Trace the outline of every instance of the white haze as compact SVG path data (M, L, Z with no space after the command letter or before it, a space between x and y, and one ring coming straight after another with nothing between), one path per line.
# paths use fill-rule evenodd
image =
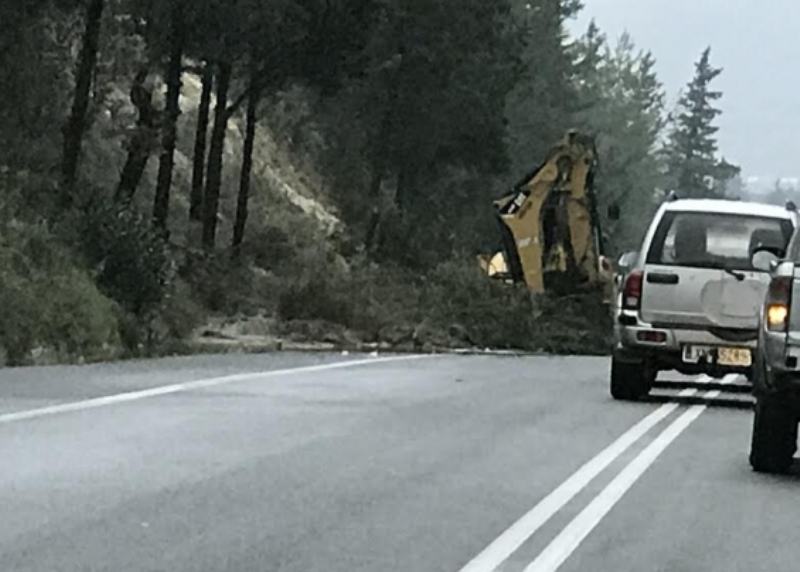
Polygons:
M800 0L583 0L586 6L580 18L570 25L574 34L582 33L592 18L612 40L628 30L637 45L652 50L658 62L658 70L673 105L679 91L693 74L693 64L707 45L712 46L712 64L725 69L714 85L725 93L721 104L724 114L719 122L721 151L730 160L742 166L744 176L753 190L772 186L777 178L793 179L800 175L800 151L797 134L800 130L800 102L797 91L800 81L800 38L797 33L800 22Z

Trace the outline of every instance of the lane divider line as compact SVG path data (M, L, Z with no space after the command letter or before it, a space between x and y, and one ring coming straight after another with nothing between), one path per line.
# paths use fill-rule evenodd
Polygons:
M587 486L597 476L655 426L679 407L675 402L664 405L637 423L610 445L581 467L533 508L512 525L471 561L461 568L461 572L493 572L531 537L554 515ZM698 393L694 388L681 391L680 396L688 397Z
M679 436L708 408L704 405L697 405L688 409L670 425L617 475L606 488L602 491L586 506L539 555L534 561L525 568L525 572L555 572L580 545L583 541L675 439ZM703 396L710 399L718 396L720 392L712 391Z
M728 385L733 384L739 381L743 376L740 374L732 373L734 374L729 374L725 375L721 381L722 384Z
M255 381L282 376L311 373L395 362L420 360L437 357L433 355L411 355L364 359L278 370L231 375L186 382L85 400L54 405L36 409L0 415L0 425L30 420L55 415L83 411L195 390L220 386L233 383Z

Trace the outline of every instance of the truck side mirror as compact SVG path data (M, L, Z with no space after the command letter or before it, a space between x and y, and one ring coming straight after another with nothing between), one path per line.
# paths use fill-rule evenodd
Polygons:
M770 249L758 249L752 254L751 261L751 266L755 269L760 271L769 272L773 271L779 262L780 258L776 252Z
M620 275L625 275L629 273L635 266L638 260L639 253L635 251L629 251L620 256L617 265L617 273Z

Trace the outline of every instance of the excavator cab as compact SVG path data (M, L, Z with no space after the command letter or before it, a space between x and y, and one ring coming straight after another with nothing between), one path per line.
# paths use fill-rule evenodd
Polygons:
M495 202L503 242L502 263L497 260L498 254L493 257L483 257L482 264L490 275L510 281L525 283L533 293L567 294L593 286L603 287L614 279L610 263L603 255L603 241L599 223L593 185L598 160L594 141L591 137L572 131L552 149L543 165L527 176L507 195ZM504 270L492 273L491 267Z

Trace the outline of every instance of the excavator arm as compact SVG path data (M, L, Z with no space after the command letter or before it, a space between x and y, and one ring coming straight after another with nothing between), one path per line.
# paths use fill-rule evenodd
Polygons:
M553 148L543 164L519 183L512 192L495 202L503 239L504 277L519 282L524 282L535 294L550 291L561 293L574 291L583 286L606 281L601 267L603 247L593 187L597 156L593 139L571 131L562 141ZM494 267L500 266L495 256Z

